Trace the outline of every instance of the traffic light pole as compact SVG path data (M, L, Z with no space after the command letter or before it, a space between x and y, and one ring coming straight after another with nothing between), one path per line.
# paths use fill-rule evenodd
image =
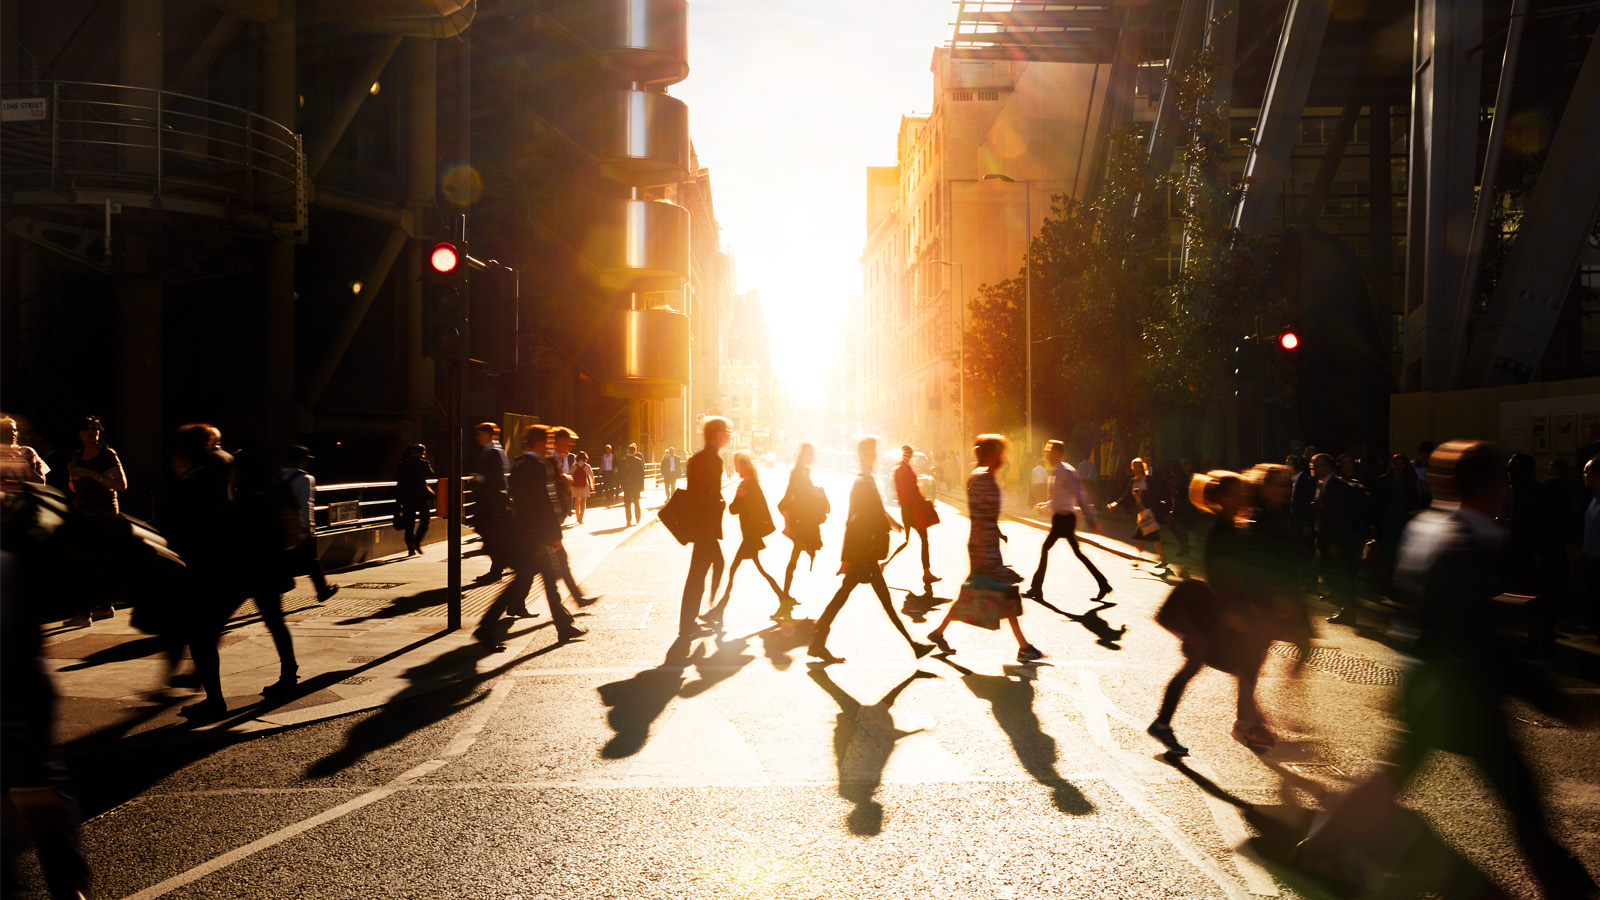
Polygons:
M448 390L447 415L450 425L449 431L448 476L447 483L449 518L447 522L447 629L452 631L461 629L462 603L461 544L464 509L462 485L463 469L463 445L462 400L465 363L461 360L448 360Z

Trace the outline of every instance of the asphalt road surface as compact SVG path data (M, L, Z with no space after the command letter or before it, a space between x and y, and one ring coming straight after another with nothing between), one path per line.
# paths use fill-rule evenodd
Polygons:
M916 661L865 587L839 616L829 647L848 662L817 669L804 656L809 627L773 625L773 592L748 563L739 572L722 635L670 653L688 552L657 524L611 554L585 584L604 598L582 619L588 638L556 647L547 616L520 622L488 675L465 677L481 650L452 650L415 674L448 686L368 713L232 742L183 741L77 761L87 779L119 785L119 802L87 823L82 834L101 898L888 898L1223 898L1331 896L1286 856L1323 797L1378 767L1395 735L1389 705L1402 659L1374 637L1325 626L1314 663L1296 678L1288 658L1270 657L1261 686L1262 702L1284 742L1263 757L1232 741L1233 681L1210 670L1195 679L1173 724L1194 755L1174 766L1143 731L1179 658L1176 642L1151 620L1170 583L1110 552L1087 550L1113 582L1112 606L1091 603L1095 584L1063 543L1056 548L1045 593L1052 608L1029 602L1022 624L1047 657L1040 665L1018 666L1011 634L952 625L953 658ZM1427 826L1403 841L1422 889L1494 881L1513 897L1536 897L1494 798L1467 762L1439 755L1404 798ZM1547 787L1558 832L1593 870L1600 869L1596 736L1521 710L1520 737ZM966 520L947 506L934 533L935 600L906 606L918 638L936 624L966 571ZM802 566L793 591L813 619L834 591L847 483L828 483L835 506L814 571ZM1008 523L1007 561L1031 574L1044 532ZM887 571L897 606L920 584L915 543ZM774 534L763 562L780 580L790 544ZM782 472L767 471L768 492L781 491ZM738 526L729 519L725 551L731 558Z

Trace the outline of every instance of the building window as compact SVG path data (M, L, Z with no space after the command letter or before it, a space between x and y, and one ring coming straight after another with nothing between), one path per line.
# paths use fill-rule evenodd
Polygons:
M999 92L995 90L976 91L976 99L980 101L997 101L999 98Z
M954 101L971 101L975 98L973 92L969 90L958 90L951 93L951 99Z

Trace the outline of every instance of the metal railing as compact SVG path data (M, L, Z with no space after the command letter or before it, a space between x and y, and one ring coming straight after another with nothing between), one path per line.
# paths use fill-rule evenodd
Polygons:
M276 121L244 109L188 95L131 86L69 81L17 81L0 84L0 96L9 101L42 101L30 107L14 103L0 130L5 156L0 185L10 203L99 202L103 199L238 220L286 237L303 240L307 221L304 155L300 136Z
M317 485L314 500L314 522L317 534L323 536L344 532L389 527L395 514L399 511L398 502L392 495L397 483L392 481ZM647 488L653 485L659 472L659 464L650 463L645 465L645 483ZM470 521L473 504L470 490L464 490L463 508ZM470 484L470 476L462 479L464 489ZM437 504L430 509L430 514L437 515L438 509Z

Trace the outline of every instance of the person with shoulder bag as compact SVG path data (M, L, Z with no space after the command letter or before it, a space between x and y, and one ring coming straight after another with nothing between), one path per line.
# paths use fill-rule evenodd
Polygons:
M811 481L811 471L815 458L815 448L810 442L802 442L799 448L784 497L779 501L778 508L785 520L783 534L794 543L785 573L782 593L789 595L798 560L802 553L809 554L813 566L817 551L823 546L820 528L831 510L825 492Z
M682 533L674 532L680 540L691 544L693 548L680 608L679 640L706 633L697 623L708 572L711 576L711 595L715 597L720 586L725 564L720 545L724 504L721 492L722 465L719 453L731 438L728 421L720 417L710 417L703 424L704 447L688 459L686 487L675 495L670 505L681 513ZM667 510L663 509L663 522L667 521Z
M782 590L774 578L766 572L759 558L759 551L765 548L764 538L776 530L752 457L745 450L735 453L735 467L740 480L733 502L728 506L728 512L739 518L742 540L728 570L726 587L722 599L711 611L700 617L701 622L713 627L721 626L723 613L731 596L735 573L743 560L750 560L778 597L778 608L771 618L780 622L790 620L796 601Z

